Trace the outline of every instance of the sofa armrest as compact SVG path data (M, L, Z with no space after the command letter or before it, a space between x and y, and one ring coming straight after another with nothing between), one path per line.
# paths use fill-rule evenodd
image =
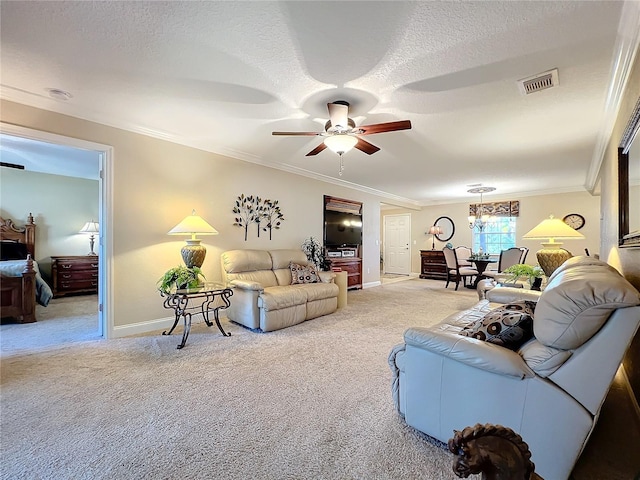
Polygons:
M522 379L535 376L534 372L530 369L518 353L503 347L480 340L445 331L437 331L426 328L409 328L404 335L406 344L436 353L467 365L493 373Z
M262 292L265 288L258 282L253 281L237 280L232 280L229 284L230 286L239 288L245 290L252 290Z
M331 283L333 282L336 275L332 272L328 271L318 271L318 274L320 278L322 283Z
M538 302L541 292L522 288L506 287L496 287L486 292L485 298L491 302L506 304L512 303L518 301L524 301L524 300Z

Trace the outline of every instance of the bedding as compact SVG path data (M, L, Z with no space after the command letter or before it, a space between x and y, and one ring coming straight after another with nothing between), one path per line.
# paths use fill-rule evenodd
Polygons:
M33 267L36 273L35 277L36 281L36 301L41 305L46 307L51 299L54 297L51 289L47 283L42 278L36 261L33 261ZM21 277L25 268L26 260L9 260L7 261L0 261L0 274L11 277Z

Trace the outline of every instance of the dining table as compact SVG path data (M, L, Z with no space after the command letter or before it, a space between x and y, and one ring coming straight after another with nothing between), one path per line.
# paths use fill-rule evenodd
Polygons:
M468 287L473 289L477 288L479 281L483 278L483 274L486 270L489 265L499 261L490 257L486 258L475 258L469 257L471 258L465 259L469 262L475 264L478 274L473 284Z

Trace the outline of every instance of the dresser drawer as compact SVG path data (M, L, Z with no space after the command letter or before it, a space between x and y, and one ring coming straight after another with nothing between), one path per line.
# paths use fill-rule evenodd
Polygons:
M63 280L58 283L58 289L61 291L66 291L68 294L70 291L83 290L96 290L97 292L98 283L97 279L94 280L89 279L85 280Z
M57 263L59 271L63 272L66 271L80 271L93 270L97 271L98 267L98 263L97 260L93 261L75 260L65 260Z

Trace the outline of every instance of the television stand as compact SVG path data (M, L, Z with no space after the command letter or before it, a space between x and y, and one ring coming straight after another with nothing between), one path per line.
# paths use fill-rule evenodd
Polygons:
M340 258L328 258L331 264L331 268L339 268L343 271L347 271L347 289L362 289L362 259L358 257L342 257Z

